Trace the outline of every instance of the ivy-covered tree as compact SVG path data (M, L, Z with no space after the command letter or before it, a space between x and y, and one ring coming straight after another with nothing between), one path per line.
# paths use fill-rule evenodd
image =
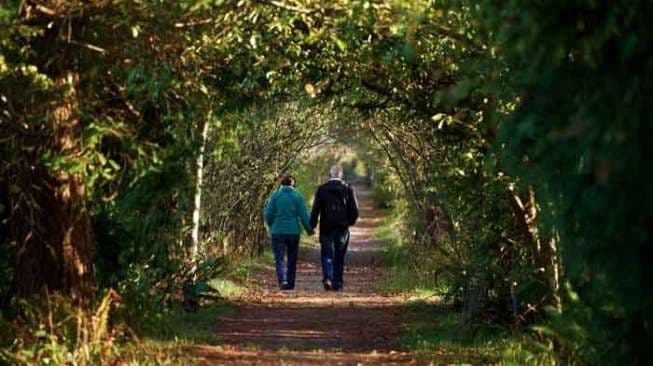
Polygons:
M85 2L16 1L2 6L2 24L0 50L1 135L3 140L2 181L7 184L11 216L9 224L14 245L14 271L18 294L24 296L41 291L43 287L85 297L92 293L95 286L93 262L95 248L90 215L94 209L113 205L116 197L129 190L140 178L156 172L173 160L178 164L192 157L197 134L195 128L206 117L210 102L201 73L202 69L191 46L194 28L187 27L181 14L191 17L190 3L177 3L169 9L150 2L89 3Z

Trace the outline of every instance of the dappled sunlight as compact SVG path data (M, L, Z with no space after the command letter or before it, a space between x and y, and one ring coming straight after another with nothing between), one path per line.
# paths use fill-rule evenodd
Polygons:
M0 365L187 365L191 355L176 342L197 345L207 364L261 365L314 364L375 365L412 364L424 353L436 364L581 365L653 365L653 281L653 184L649 184L653 106L653 0L578 1L294 0L194 0L172 1L4 0L0 4L0 330ZM359 221L352 228L341 289L343 243L335 244L337 275L321 284L320 243L305 209L315 201L325 231L352 222L352 192L334 181L318 192L317 187L342 173L360 203ZM295 263L295 235L301 231L297 282L274 271L272 251L278 256L284 240ZM430 305L448 304L447 317L437 318ZM461 328L470 346L449 342ZM416 302L425 306L411 316L409 308ZM507 333L516 337L509 343L501 340ZM221 341L225 347L204 347Z
M199 348L199 353L205 360L207 364L227 362L231 364L259 365L278 364L278 359L283 359L285 365L324 365L328 359L328 364L345 365L385 365L389 366L398 365L412 365L416 364L411 355L405 352L392 351L385 353L380 353L375 351L365 352L351 352L329 351L327 355L323 350L301 351L295 350L291 352L285 349L273 350L264 350L253 348L245 348L229 346L204 346Z
M276 303L272 308L255 306L244 308L232 317L225 317L217 328L216 335L223 344L241 345L254 344L263 349L277 349L286 347L293 350L300 349L331 349L371 351L375 350L387 350L392 348L389 341L398 334L395 316L398 311L397 307L381 306L374 308L361 308L353 306L330 306L323 304L316 306L286 306Z
M363 187L357 186L360 208L360 218L357 224L352 228L344 275L344 290L337 292L323 290L321 281L322 277L317 236L305 240L300 251L294 291L280 291L277 286L272 263L265 263L247 280L250 290L243 293L237 300L239 304L237 312L221 317L215 326L215 336L224 347L202 347L200 353L206 362L229 361L236 364L263 363L281 360L303 364L321 363L328 352L329 363L355 364L359 362L389 365L411 362L412 356L397 351L401 308L405 303L405 297L384 295L378 291L385 272L383 266L382 245L373 238L376 228L383 220L381 213L372 208L369 195Z

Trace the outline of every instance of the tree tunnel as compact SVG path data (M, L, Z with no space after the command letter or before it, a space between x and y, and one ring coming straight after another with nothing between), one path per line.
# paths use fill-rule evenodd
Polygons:
M649 170L651 123L650 1L634 1L622 6L607 6L594 2L525 3L517 1L237 1L84 1L10 0L0 6L0 214L3 218L0 254L0 300L58 291L85 304L103 289L116 288L146 303L146 293L171 291L200 271L225 269L224 260L256 254L266 240L260 209L282 172L300 172L307 182L325 161L344 158L332 151L345 145L368 170L380 205L394 213L404 246L418 272L443 283L447 298L471 320L481 317L517 327L543 321L556 329L548 331L565 353L601 363L606 349L615 350L613 360L645 360L631 355L646 349L651 333L650 251L652 190L641 178Z

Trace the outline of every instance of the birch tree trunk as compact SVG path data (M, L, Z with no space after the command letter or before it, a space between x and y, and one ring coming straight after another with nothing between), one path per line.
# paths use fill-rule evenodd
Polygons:
M200 245L199 241L200 235L200 227L201 205L203 183L204 155L210 127L210 114L209 117L204 124L202 132L202 142L196 162L196 180L194 200L194 205L192 219L192 229L191 236L192 240L191 253L191 260L193 264L192 273L196 272L196 265L199 258Z

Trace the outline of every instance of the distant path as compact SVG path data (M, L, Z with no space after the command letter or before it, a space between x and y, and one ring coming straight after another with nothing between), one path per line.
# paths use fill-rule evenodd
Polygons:
M295 292L280 292L277 288L272 264L252 277L252 290L242 298L242 302L234 314L217 320L216 334L222 346L200 346L200 354L204 365L397 365L416 364L411 355L397 350L399 346L397 340L400 331L399 310L404 301L401 297L385 296L376 291L382 279L384 271L380 245L373 240L373 231L382 219L381 213L373 209L370 194L361 185L356 188L360 209L360 220L352 229L346 267L344 292L327 292L322 289L318 247L302 248L299 259Z

